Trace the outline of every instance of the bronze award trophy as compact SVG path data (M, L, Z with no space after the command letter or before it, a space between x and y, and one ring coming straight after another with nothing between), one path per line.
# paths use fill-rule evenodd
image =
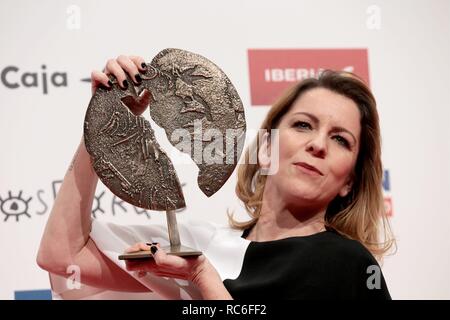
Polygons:
M185 202L178 177L170 159L158 143L149 122L142 116L135 116L127 106L138 102L147 89L150 94L150 116L155 123L165 130L168 139L178 150L188 153L199 168L198 184L203 193L209 197L219 190L233 172L241 153L245 138L246 125L243 105L236 90L224 72L212 62L197 54L178 49L165 49L157 54L147 66L147 71L142 76L142 84L136 85L129 79L129 87L125 90L120 88L116 79L111 78L113 89L98 88L91 100L85 116L84 129L84 137L87 150L92 157L93 167L100 179L115 195L133 205L141 208L166 212L170 246L162 248L169 254L180 256L192 256L201 255L200 251L183 246L179 236L175 210L185 207ZM211 132L222 135L222 147L215 150L213 161L205 161L197 157L211 142L212 137ZM190 136L190 148L185 148L171 138L177 129ZM152 258L151 251L143 251L119 256L120 260Z

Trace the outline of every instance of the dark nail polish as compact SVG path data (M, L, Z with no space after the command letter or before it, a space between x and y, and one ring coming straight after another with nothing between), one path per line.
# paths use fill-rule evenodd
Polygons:
M138 74L136 74L135 77L137 83L140 84L142 81L142 79L140 75Z
M147 65L145 63L141 63L141 67L144 69L147 69Z
M150 246L154 243L146 243L147 246Z
M150 248L152 254L155 254L157 252L158 248L155 246L151 246L151 250Z
M108 84L110 88L111 86L112 88L113 84L111 81L112 80L108 80Z
M124 89L127 89L128 87L128 81L127 80L123 80L122 84Z

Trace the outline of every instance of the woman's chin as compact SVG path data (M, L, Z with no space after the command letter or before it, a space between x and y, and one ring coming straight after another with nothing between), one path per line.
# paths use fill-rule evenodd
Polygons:
M293 190L287 197L290 201L288 202L291 202L300 204L304 204L308 206L317 204L320 200L320 193L312 191L304 190Z

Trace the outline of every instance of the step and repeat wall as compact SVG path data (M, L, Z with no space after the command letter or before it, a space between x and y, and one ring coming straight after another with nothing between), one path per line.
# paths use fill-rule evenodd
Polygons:
M36 265L36 256L42 234L60 185L83 134L83 120L91 97L90 76L91 70L102 70L107 60L123 54L142 56L148 63L163 48L179 48L197 53L211 60L226 73L236 88L243 102L249 135L246 144L252 139L273 101L285 88L305 78L318 76L323 69L347 70L356 73L368 82L377 99L381 123L384 173L383 186L386 206L398 244L398 252L386 258L382 267L393 299L450 299L450 130L448 124L450 120L450 2L446 0L416 1L319 0L239 1L46 1L2 0L0 4L0 38L2 42L0 53L0 162L0 299L51 299L49 275ZM193 162L183 161L175 164L186 201L186 208L178 214L179 219L201 219L227 224L226 210L235 212L238 219L248 219L244 208L235 195L235 172L218 192L208 199L197 186L198 169ZM164 213L136 208L115 196L99 182L92 210L92 218L122 224L166 223ZM152 123L157 139L168 154L176 154L161 128Z

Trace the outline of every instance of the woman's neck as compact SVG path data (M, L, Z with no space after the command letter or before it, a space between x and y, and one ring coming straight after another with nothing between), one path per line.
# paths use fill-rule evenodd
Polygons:
M295 236L308 236L325 230L324 221L325 209L320 209L296 205L295 207L289 206L283 198L274 190L270 186L266 185L264 192L260 216L257 222L247 237L248 240L257 241L266 241L277 240Z

